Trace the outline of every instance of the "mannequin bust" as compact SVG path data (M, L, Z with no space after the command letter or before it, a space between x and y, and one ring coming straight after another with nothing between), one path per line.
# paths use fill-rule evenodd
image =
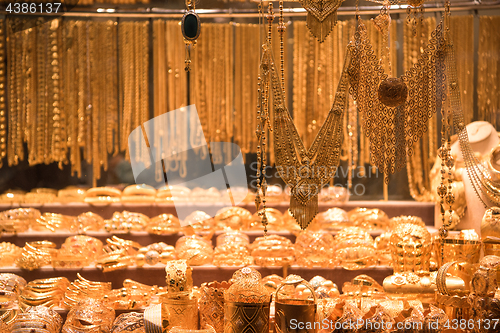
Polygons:
M478 153L482 156L489 154L492 149L496 147L500 143L500 139L494 127L489 123L485 121L477 121L469 124L466 127L470 144L472 149L476 153ZM460 150L460 143L457 139L457 141L451 145L451 152L453 156L456 156L456 162L462 164L463 160L462 154Z
M469 178L467 170L463 168L462 173L462 177L464 185L465 195L467 206L465 213L456 229L473 229L481 236L481 222L486 209L478 197ZM500 139L495 129L490 123L483 121L477 121L466 126L471 147L474 152L479 154L483 157L487 156L495 148L499 145ZM457 164L463 165L463 160L458 141L451 146L452 153L456 151L457 160Z

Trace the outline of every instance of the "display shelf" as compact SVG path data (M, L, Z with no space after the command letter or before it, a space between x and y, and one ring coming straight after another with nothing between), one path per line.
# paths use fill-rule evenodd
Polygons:
M78 272L86 279L93 281L112 282L112 287L115 289L123 287L123 281L128 278L143 284L165 286L165 265L158 265L152 266L136 267L132 266L128 268L104 273L100 270L92 266L80 268L61 268L43 267L32 271L24 270L14 266L1 268L0 273L12 273L20 276L29 281L38 279L64 276L73 282L77 277ZM259 271L263 277L273 274L284 276L287 274L296 274L308 280L317 275L322 276L336 283L339 288L346 282L361 274L369 275L382 285L383 279L393 273L392 267L383 266L375 266L357 270L347 270L340 267L332 268L322 268L320 267L308 268L293 265L285 268L281 267L269 267L251 266ZM201 266L193 266L193 282L194 286L200 286L202 283L212 281L228 281L232 276L235 271L242 267L237 266L217 267L213 265L205 265Z
M178 233L167 235L162 235L150 234L146 232L133 232L125 233L115 232L111 233L103 231L89 231L86 235L96 238L105 243L107 239L115 235L120 238L134 241L144 246L154 243L161 242L175 246L176 241L185 234ZM66 238L77 234L74 233L60 231L54 232L27 231L29 232L14 234L5 234L1 235L0 240L5 242L9 242L17 246L22 247L28 242L46 240L55 243L58 248L63 244ZM268 235L278 235L289 239L294 243L299 232L279 231L268 230ZM264 237L264 231L241 231L248 236L250 243L253 243L257 237ZM213 247L216 247L216 238L225 231L216 231L211 238ZM375 238L384 232L383 230L370 230L370 235ZM429 232L433 233L438 230L432 227L428 227ZM207 234L205 231L197 234L202 235ZM335 236L337 232L330 232Z
M120 212L124 210L142 213L150 217L156 216L162 214L167 213L176 215L175 205L170 203L138 204L128 204L116 203L103 206L96 206L84 203L49 203L45 204L0 204L0 211L14 208L25 207L31 207L39 209L43 213L48 212L75 216L85 212L91 211L100 215L106 219L111 218L114 212ZM434 226L434 222L435 202L399 201L350 201L345 203L319 203L319 212L325 211L333 207L337 207L348 211L358 207L370 208L378 208L384 211L390 218L402 215L413 215L421 217L425 224L430 226ZM204 211L208 214L213 216L221 209L228 206L222 203L212 202L200 203L177 203L178 207L187 208L191 207L193 211L198 210ZM267 207L277 209L282 212L286 212L289 206L289 202L268 202ZM256 212L255 203L245 203L237 206L247 209L252 213Z

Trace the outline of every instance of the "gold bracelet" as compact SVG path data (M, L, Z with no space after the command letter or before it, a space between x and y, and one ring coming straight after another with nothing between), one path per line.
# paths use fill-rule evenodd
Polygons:
M167 263L165 269L166 273L167 293L168 297L172 297L180 295L186 295L190 293L193 285L192 276L192 268L188 265L186 260L174 260Z

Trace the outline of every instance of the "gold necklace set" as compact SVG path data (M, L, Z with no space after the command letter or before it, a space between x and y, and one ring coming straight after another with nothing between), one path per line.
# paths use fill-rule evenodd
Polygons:
M15 32L9 28L7 34L8 72L9 81L8 102L8 136L6 144L8 165L12 166L25 159L24 143L26 143L28 151L28 159L30 164L58 162L60 167L66 162L65 129L65 116L62 112L61 83L61 67L60 57L62 53L61 19L57 19L44 23L43 19L31 20L9 19L6 26L15 25L21 26L25 29Z
M148 81L149 59L149 21L131 22L120 22L118 37L118 49L120 74L119 88L120 93L119 98L119 111L121 120L120 145L120 150L125 151L129 154L134 154L133 159L136 161L142 161L148 167L150 163L149 150L139 144L142 133L141 131L136 131L129 137L133 130L144 125L150 118L149 109L149 85ZM135 150L131 152L127 149L129 145L129 141L135 142ZM107 43L115 45L115 43Z
M115 154L124 149L123 140L128 143L128 135L134 125L138 126L149 118L148 99L148 37L147 22L125 22L119 26L131 38L127 45L122 41L118 44L118 30L116 21L81 21L56 19L46 22L25 19L21 21L11 21L6 24L22 24L26 29L15 32L8 30L7 41L9 86L7 160L9 165L15 165L25 158L24 144L26 144L29 165L45 163L71 164L71 172L82 177L82 161L92 165L92 175L93 185L100 178L102 169L107 170L108 154ZM130 119L129 127L118 127L123 119ZM128 58L121 56L118 62L118 47L122 55L133 55ZM118 82L118 64L120 68L121 83ZM106 43L102 41L116 41Z

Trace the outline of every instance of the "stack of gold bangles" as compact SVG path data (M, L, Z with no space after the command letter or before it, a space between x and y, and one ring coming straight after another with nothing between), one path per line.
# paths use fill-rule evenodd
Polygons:
M7 242L3 242L1 243L0 244L0 267L5 266L9 266L13 265L20 256L22 251L19 247L11 243Z
M18 208L0 212L0 233L19 233L27 231L30 227L32 223L41 216L40 212L36 209L30 208Z
M21 291L26 285L26 282L23 278L13 274L7 273L2 273L0 276L0 309L8 309L17 306L18 298Z
M115 316L115 312L113 308L108 307L100 298L87 298L80 301L69 311L66 321L62 329L63 333L89 332L104 333L110 333Z
M55 278L41 279L30 281L23 290L19 298L20 304L19 304L22 309L26 309L30 306L38 306L42 305L50 308L56 306L61 306L66 290L70 284L67 278L63 277L57 277Z
M49 213L43 213L40 217L36 219L35 223L32 224L31 228L36 231L50 231L54 232L57 230L62 230L71 229L75 221L75 217L67 216L61 214Z
M64 298L64 303L65 307L70 308L74 307L78 302L86 298L100 298L102 297L111 291L111 282L98 282L90 281L84 278L77 272L77 280L70 284L67 289Z
M21 268L29 270L37 269L43 266L51 264L52 260L52 255L55 251L56 246L53 242L45 241L35 241L26 243L22 250L21 255L17 260L16 264Z
M97 258L96 262L96 266L101 269L105 272L125 268L131 265L135 262L135 257L137 253L137 249L141 248L140 244L133 241L121 239L115 236L114 235L111 239L106 239L107 245L103 247L104 254Z
M113 309L132 309L145 308L149 306L153 295L156 295L159 287L146 285L129 279L126 279L123 283L123 288L119 289L114 289L104 296L104 300L109 304L112 304Z
M37 306L33 307L29 307L23 312L18 314L12 326L12 333L24 333L43 332L56 333L60 332L63 322L63 320L57 312L44 306Z

